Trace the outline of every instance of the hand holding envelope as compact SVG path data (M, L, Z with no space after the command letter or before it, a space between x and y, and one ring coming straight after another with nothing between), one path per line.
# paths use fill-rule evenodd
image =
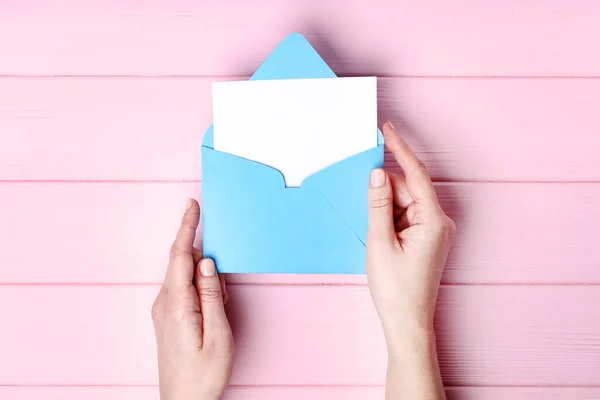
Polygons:
M367 193L369 174L375 168L383 166L383 140L376 128L376 95L375 78L337 78L306 40L301 35L291 35L271 55L248 82L227 82L214 85L214 124L207 132L203 145L203 243L205 255L215 259L219 272L274 273L365 273L365 245L367 226Z
M204 251L192 247L200 213L196 201L190 201L171 251L171 259L164 284L153 306L153 319L157 335L161 394L175 400L193 397L220 399L231 377L234 350L232 332L226 316L220 281L215 270L214 257L221 272L362 273L365 267L365 242L368 247L366 266L370 291L383 327L388 349L386 397L445 399L437 358L433 319L441 276L456 227L440 206L434 187L424 166L388 121L382 129L391 152L404 172L403 176L383 170L383 135L374 129L374 83L367 78L339 80L301 35L287 37L250 80L275 80L271 82L215 85L215 126L209 127L202 146L203 164ZM301 111L298 117L289 116L290 110ZM303 81L275 81L299 77ZM180 347L188 341L192 348ZM181 323L182 314L188 323Z

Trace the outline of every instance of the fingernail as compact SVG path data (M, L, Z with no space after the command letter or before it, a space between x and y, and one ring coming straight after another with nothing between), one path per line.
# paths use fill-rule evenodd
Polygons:
M392 122L390 121L388 121L389 126L395 131L396 130Z
M386 179L386 175L384 171L381 169L374 169L371 174L370 181L371 187L376 188L378 188L384 185Z
M202 276L207 277L211 277L215 275L216 274L216 270L214 262L212 259L202 259L200 265L200 271Z
M186 211L187 211L191 208L192 204L192 199L190 199L192 198L188 199L186 206Z

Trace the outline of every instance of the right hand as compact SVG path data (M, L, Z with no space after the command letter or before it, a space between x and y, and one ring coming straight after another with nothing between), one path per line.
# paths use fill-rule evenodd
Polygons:
M433 325L434 313L441 276L455 231L455 224L441 209L432 183L423 165L388 121L382 129L386 143L404 172L404 177L378 169L372 171L369 192L369 228L367 238L367 274L370 291L383 326L388 348L388 363L386 387L386 399L446 399L438 363Z
M392 339L408 327L432 332L434 312L441 276L455 231L455 224L443 211L437 198L436 193L425 167L395 130L392 124L387 122L382 129L386 144L404 172L404 177L378 168L372 172L369 193L369 227L367 239L367 274L370 291L384 328L386 338Z

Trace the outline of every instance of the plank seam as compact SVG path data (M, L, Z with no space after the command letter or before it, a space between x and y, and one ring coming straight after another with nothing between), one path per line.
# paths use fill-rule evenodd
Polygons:
M158 384L0 384L0 388L108 388L158 388ZM386 385L350 384L326 384L318 385L310 384L306 385L300 384L259 384L255 385L247 384L233 384L228 386L230 388L266 389L273 388L271 389L315 388L384 388ZM600 389L600 385L591 385L587 386L577 385L572 386L568 385L516 385L506 384L504 385L469 385L443 386L447 390L466 389L471 388L494 389L498 388L519 389Z
M50 179L42 180L4 180L0 179L0 184L172 184L195 183L201 183L203 180L54 180ZM600 180L570 180L566 181L558 180L455 180L433 179L433 183L438 184L454 185L465 184L523 184L525 185L546 184L567 185L572 184L600 184Z
M527 80L583 80L587 79L594 80L600 79L600 75L496 75L379 75L371 73L365 73L363 74L346 74L338 75L338 77L350 77L373 76L383 79L463 79L470 80L474 79L483 80L504 79ZM84 75L24 75L17 75L6 74L0 75L0 79L29 79L33 78L42 79L248 79L250 75Z
M160 287L163 282L55 282L0 282L0 287L97 287ZM480 287L484 286L491 287L594 287L600 287L600 282L576 282L572 283L566 282L495 282L491 283L481 282L467 283L442 283L440 287ZM368 287L367 283L342 283L320 282L309 283L305 282L292 283L288 282L233 282L226 285L229 286L257 286L280 287L339 287L343 286L352 287Z

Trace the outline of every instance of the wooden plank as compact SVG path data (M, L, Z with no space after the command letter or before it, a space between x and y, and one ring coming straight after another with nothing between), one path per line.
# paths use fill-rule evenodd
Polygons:
M159 400L159 394L158 387L101 387L0 387L0 397L4 400L78 400L82 399L93 400ZM263 387L250 386L246 387L229 387L222 400L304 400L308 398L316 400L371 400L384 397L384 387Z
M5 400L78 400L82 399L93 400L159 400L159 394L158 387L108 387L104 386L82 387L50 387L46 386L42 387L17 387L5 386L0 388L0 397Z
M95 400L159 400L158 387L9 387L0 387L0 397L5 400L78 400L82 399ZM384 387L264 387L250 386L248 387L230 387L224 396L224 400L304 400L308 398L316 400L363 400L384 399ZM587 400L600 397L600 388L505 388L484 387L478 388L453 388L445 389L449 400L507 400Z
M28 0L4 6L0 18L0 66L0 74L11 75L244 75L252 73L273 48L289 33L297 31L305 34L336 72L342 74L413 75L444 75L597 76L600 66L600 53L598 49L600 8L596 3L584 0L557 0L542 3L513 0L490 4L469 0L446 2L432 0L415 3L407 0L391 3L384 0L342 3L338 0L275 1L265 0L250 3L242 0L203 2L180 0L167 2L131 0L88 1L83 3L72 0L55 0L50 3Z
M211 78L99 78L16 78L0 80L0 180L201 180L200 148L205 129L212 123ZM600 123L599 107L600 79L531 80L513 79L417 79L390 78L379 80L379 121L392 120L397 127L407 124L410 128L405 137L426 164L435 180L470 181L600 181L600 164L596 151L600 146L600 138L596 128ZM399 170L388 153L385 164L394 170Z
M600 293L595 286L444 286L440 293L436 325L442 374L448 386L599 386L600 350L600 310L596 305L600 299ZM0 334L0 385L155 385L157 380L154 337L149 311L158 287L114 286L69 287L65 286L2 286L0 290L0 320L3 324ZM232 385L383 385L387 357L380 325L366 287L265 286L239 285L230 288L229 315L236 339L237 356Z
M459 387L455 388L446 388L447 400L479 400L483 399L488 400L590 400L600 398L600 388L576 388L554 387L531 387L527 388L511 387L472 387L470 388Z
M96 282L129 283L162 282L168 261L168 251L176 233L188 198L200 198L200 183L165 183L159 184L135 183L88 184L66 183L24 183L14 184L0 183L0 195L3 205L0 209L0 244L0 282Z
M201 183L0 183L0 222L0 283L161 283L168 260L168 253L188 197L201 198ZM442 280L446 283L600 283L600 255L597 250L596 232L600 231L600 184L438 183L436 187L443 207L457 223L458 233ZM227 278L230 283L349 284L366 284L365 276L313 275L232 275Z
M200 179L200 164L201 140L212 119L211 92L211 79L194 80L114 79L0 79L0 134L3 144L0 148L0 179L30 179L87 180L92 179L126 180L130 179L161 180L170 179L181 180Z
M600 91L600 80L510 80L496 79L488 80L452 79L388 79L379 81L379 121L392 120L397 127L408 126L407 140L426 164L433 178L443 180L492 181L600 181L600 159L594 149L600 148L600 137L597 133L600 117L594 104L598 100L592 90ZM387 152L386 161L391 160Z

